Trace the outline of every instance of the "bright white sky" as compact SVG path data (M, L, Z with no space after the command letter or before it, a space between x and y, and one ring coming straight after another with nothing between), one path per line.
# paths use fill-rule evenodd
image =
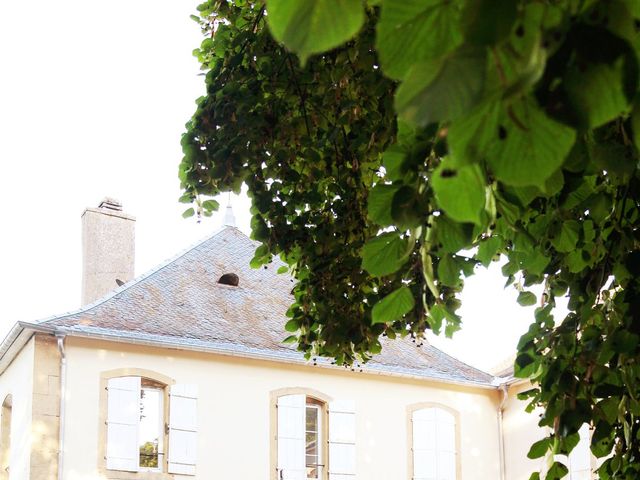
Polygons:
M199 2L191 0L114 0L109 2L33 0L29 2L0 2L0 167L1 262L0 289L0 338L19 320L34 320L79 308L81 260L80 217L85 207L96 207L104 195L122 200L125 211L136 216L136 274L141 274L205 236L220 225L220 217L205 220L200 224L180 218L185 206L177 202L180 192L177 171L181 158L180 139L185 123L194 111L194 100L204 92L204 83L191 52L201 41L198 25L188 18ZM465 328L451 340L432 339L435 344L473 365L488 369L510 355L532 316L532 308L524 309L515 304L516 291L502 289L503 281L496 266L490 272L468 279L462 312ZM249 232L249 204L246 197L232 200L240 229Z

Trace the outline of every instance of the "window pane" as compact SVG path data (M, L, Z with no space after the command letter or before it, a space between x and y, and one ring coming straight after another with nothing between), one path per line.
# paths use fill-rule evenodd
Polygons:
M306 431L311 432L317 432L318 420L318 408L314 407L306 407Z
M318 453L317 446L317 433L313 432L307 432L306 435L306 454L309 455L316 455L316 457Z
M162 452L162 438L163 434L162 390L155 388L145 388L141 388L140 409L139 440L140 462L140 467L147 468L158 468L160 464L159 456Z
M319 478L318 459L319 459L318 438L319 414L319 408L312 406L306 406L306 417L305 448L306 454L305 458L306 468L306 479L315 479Z
M413 412L412 420L413 434L413 454L414 464L413 478L417 480L456 480L456 436L455 417L449 412L440 408L430 407Z

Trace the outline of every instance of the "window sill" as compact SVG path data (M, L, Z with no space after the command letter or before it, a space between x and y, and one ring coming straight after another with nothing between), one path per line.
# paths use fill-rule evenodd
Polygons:
M108 480L175 480L176 476L172 474L161 472L146 471L134 472L115 470L101 469L99 474Z

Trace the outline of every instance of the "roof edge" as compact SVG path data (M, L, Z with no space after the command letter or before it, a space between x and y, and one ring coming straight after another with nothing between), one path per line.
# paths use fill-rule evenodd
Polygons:
M74 337L108 341L116 343L122 343L205 353L212 353L227 356L272 361L282 363L310 366L313 362L306 361L296 352L283 352L283 355L278 355L271 352L255 348L240 352L231 348L225 348L225 345L202 341L189 345L181 341L174 340L170 337L158 336L154 338L142 338L134 333L130 335L118 335L107 332L99 332L79 331L73 328L57 327L53 331L49 330L51 334L62 334ZM496 390L500 387L496 382L496 377L489 383L447 379L439 377L396 371L381 364L377 366L365 364L359 368L363 373L433 382L470 388L475 388L487 390ZM316 362L317 366L334 370L343 371L344 367L331 364L328 359L319 358Z
M2 375L13 361L22 349L28 342L36 331L45 331L48 333L53 333L53 329L49 328L40 328L36 325L31 324L27 322L17 322L11 329L5 337L0 345L0 375Z

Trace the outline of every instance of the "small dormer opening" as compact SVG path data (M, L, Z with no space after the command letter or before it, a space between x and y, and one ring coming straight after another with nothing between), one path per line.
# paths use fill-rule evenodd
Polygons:
M218 283L220 284L232 286L238 286L239 284L239 278L236 274L232 273L225 273L219 278Z

